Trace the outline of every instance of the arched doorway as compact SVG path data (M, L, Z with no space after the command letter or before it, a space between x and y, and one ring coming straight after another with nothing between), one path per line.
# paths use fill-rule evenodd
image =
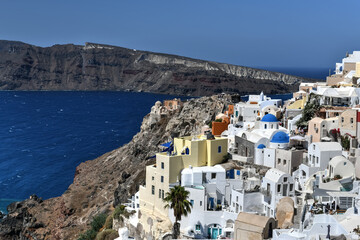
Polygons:
M208 226L208 238L211 239L217 239L219 235L222 235L222 227L218 224L211 224L209 225Z

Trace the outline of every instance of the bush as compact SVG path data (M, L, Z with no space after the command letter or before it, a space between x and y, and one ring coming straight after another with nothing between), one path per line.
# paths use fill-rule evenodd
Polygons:
M98 232L104 225L107 218L107 215L105 214L100 214L96 216L95 216L91 223L91 226L94 231Z
M113 214L113 218L119 220L123 221L123 215L126 218L128 218L137 211L130 211L130 212L125 209L126 206L122 205L120 205L116 207Z
M96 236L96 240L113 240L119 237L118 232L112 229L107 229L103 231L98 233Z
M92 229L91 229L89 230L88 230L84 233L80 234L79 238L77 239L80 240L94 240L97 234L97 232Z
M105 229L112 229L113 220L113 216L111 215L109 215L106 219L104 226Z
M228 152L227 154L223 156L222 163L224 163L228 162L229 159L231 159L231 156Z
M340 175L335 175L334 178L334 180L338 180L342 178Z
M319 97L316 95L312 93L309 96L309 98L303 110L302 111L302 115L300 119L296 122L296 126L303 129L307 127L308 125L308 121L310 121L316 114L320 109L321 107L319 103Z
M344 149L348 151L350 148L350 140L348 136L341 136L341 144Z
M92 221L90 225L92 227L84 233L79 236L78 240L94 240L96 237L99 230L103 227L105 223L107 218L106 214L100 214L96 216L95 216Z
M113 213L113 218L119 220L120 220L121 215L125 212L125 207L124 205L120 205L116 207Z

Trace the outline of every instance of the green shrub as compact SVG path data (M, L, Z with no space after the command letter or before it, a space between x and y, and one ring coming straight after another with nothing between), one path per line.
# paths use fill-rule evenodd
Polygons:
M92 221L91 224L92 229L97 232L104 226L107 216L106 214L100 214L96 216L95 216Z
M348 151L350 148L350 140L348 136L341 136L341 144L344 149Z
M319 103L319 96L316 95L312 93L309 96L309 98L303 110L302 111L302 115L300 119L296 122L296 126L303 129L307 127L308 126L308 122L314 117L319 110L320 110L321 106Z
M106 219L104 226L105 229L112 229L113 220L113 216L111 215L109 215Z
M338 180L342 178L341 176L337 174L337 175L334 176L334 180Z
M137 211L130 211L130 212L125 209L126 206L122 205L120 205L116 207L113 213L113 218L119 220L123 221L123 217L128 218Z
M113 218L116 219L120 220L120 215L121 215L123 214L125 210L125 206L124 205L120 205L116 207L113 213Z
M77 239L80 240L94 240L97 234L97 232L92 229L91 229L89 230L88 230L84 233L80 234L79 238Z
M92 228L86 231L86 232L81 234L78 239L79 240L93 240L96 238L97 234L99 231L104 225L106 221L107 217L107 215L105 214L100 214L96 216L95 216L92 221L90 225L91 227Z
M117 238L118 236L119 238L118 232L112 229L107 229L103 231L98 233L96 236L96 240L113 240Z
M231 159L231 156L228 152L227 154L223 156L222 163L224 163L228 162L229 159Z

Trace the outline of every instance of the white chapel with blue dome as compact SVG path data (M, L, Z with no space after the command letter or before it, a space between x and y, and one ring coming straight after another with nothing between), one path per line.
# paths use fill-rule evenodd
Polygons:
M279 120L272 114L266 114L261 120L261 128L265 130L268 129L279 129Z

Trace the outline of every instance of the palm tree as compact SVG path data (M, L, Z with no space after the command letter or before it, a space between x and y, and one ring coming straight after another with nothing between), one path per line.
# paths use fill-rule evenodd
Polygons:
M173 228L173 239L177 239L180 234L180 225L179 221L181 221L181 216L186 216L191 212L191 208L192 206L188 199L190 192L186 191L184 187L180 186L176 186L172 188L171 188L169 192L166 193L166 198L165 196L164 201L167 203L164 208L168 208L173 209L173 211L175 218L175 222Z

